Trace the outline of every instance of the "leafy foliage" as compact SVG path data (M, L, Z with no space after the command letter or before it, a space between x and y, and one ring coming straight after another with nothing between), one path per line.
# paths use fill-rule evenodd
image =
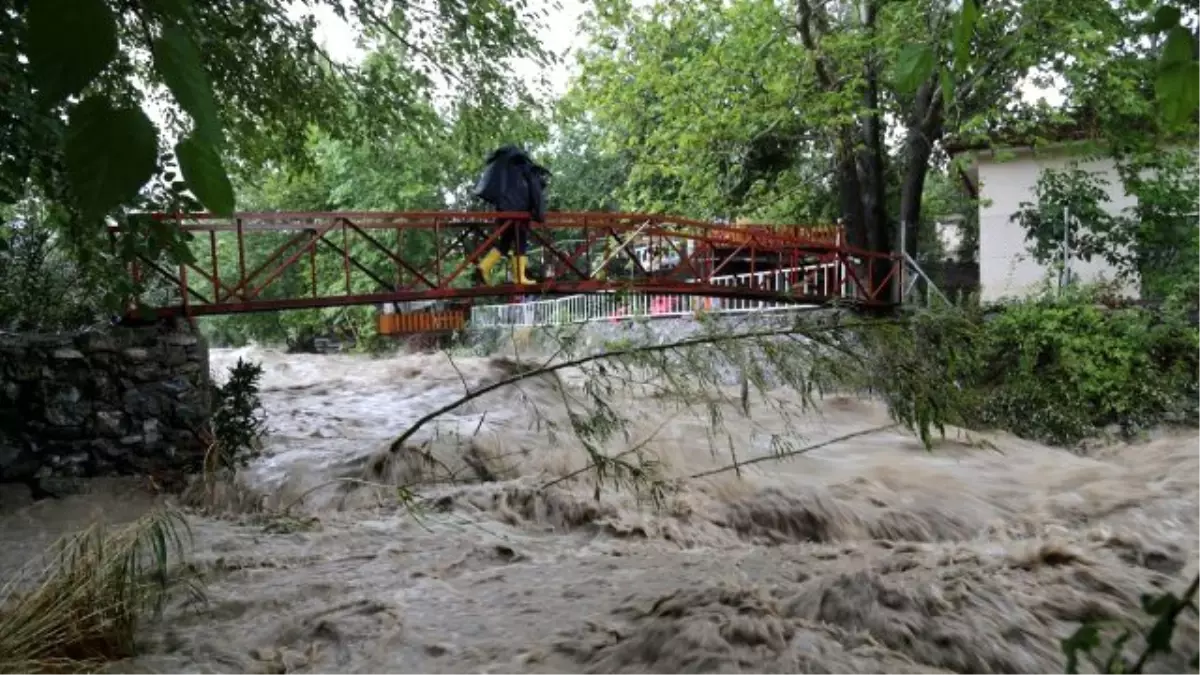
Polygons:
M941 421L969 428L1001 428L1021 436L1059 445L1070 445L1114 425L1128 434L1163 423L1190 423L1197 417L1197 351L1200 340L1185 311L1169 305L1155 310L1103 307L1085 290L1070 295L1039 297L998 307L986 314L970 307L934 310L914 318L909 335L894 335L881 342L879 367L893 382L884 393L897 417L927 436Z
M64 246L52 221L62 216L54 210L31 200L9 207L0 207L0 211L10 223L10 227L0 231L0 331L52 331L94 324L105 319L100 307L91 302L97 294L95 290L103 287L104 278L73 258Z
M229 379L222 385L214 387L214 408L211 422L217 466L230 469L246 465L261 453L263 439L267 431L264 412L259 395L259 383L262 373L262 365L240 359L230 370Z
M1065 673L1077 674L1081 657L1086 658L1099 673L1142 673L1153 656L1173 654L1174 650L1172 643L1179 615L1185 611L1197 612L1196 596L1200 578L1196 576L1179 598L1169 592L1158 595L1145 594L1141 597L1143 611L1155 620L1146 629L1135 626L1117 627L1121 630L1106 650L1106 656L1095 653L1102 645L1102 631L1110 627L1094 622L1085 622L1070 636L1062 640L1062 649L1066 659ZM1132 661L1125 659L1124 648L1140 632L1145 645L1138 657ZM1188 662L1190 667L1196 670L1200 656L1194 652Z
M280 0L194 2L190 0L117 2L109 0L28 0L0 11L0 78L6 83L0 98L0 205L32 198L51 203L63 213L55 224L64 237L67 251L78 260L120 263L138 255L190 260L186 237L172 227L162 230L158 249L144 250L135 244L118 251L108 250L103 224L132 210L204 209L229 214L237 203L231 175L282 160L302 168L311 158L307 139L314 124L330 135L366 146L391 129L422 130L437 79L454 82L454 94L448 102L456 119L474 118L468 130L488 127L493 109L528 100L525 86L509 83L503 75L513 58L548 59L533 36L540 19L521 2L498 0L467 5L451 0L412 5L372 0L324 0L318 4L361 28L363 48L381 55L350 66L334 61L317 43L311 5L298 12ZM106 304L128 293L93 298Z
M1086 261L1105 252L1105 242L1098 233L1112 231L1114 219L1104 207L1108 200L1109 182L1098 174L1072 166L1062 170L1047 169L1039 177L1036 189L1036 203L1022 201L1019 211L1012 218L1024 227L1035 259L1043 263L1052 262L1062 266L1064 260L1063 242L1069 228L1071 255Z
M861 3L854 8L799 0L783 4L760 0L713 3L658 2L640 6L618 0L604 0L588 15L584 30L592 40L565 103L590 125L588 151L608 162L618 162L626 176L614 193L622 209L674 211L699 217L846 223L853 244L877 250L894 250L903 223L909 252L915 255L936 243L927 209L935 216L949 215L946 200L930 196L945 161L937 145L948 135L971 139L1021 117L1030 107L1020 96L1022 82L1046 73L1070 75L1069 103L1059 114L1070 115L1092 104L1089 93L1109 91L1091 86L1086 77L1108 72L1118 55L1140 58L1148 54L1133 20L1139 10L1103 2L962 2L957 9L942 2ZM1149 104L1124 110L1150 119L1158 112ZM1125 90L1149 81L1148 71L1123 81Z

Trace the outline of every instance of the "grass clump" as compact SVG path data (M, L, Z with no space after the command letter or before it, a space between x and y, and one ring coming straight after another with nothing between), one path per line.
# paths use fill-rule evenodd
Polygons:
M136 655L135 632L145 616L158 614L173 591L184 588L197 600L204 595L196 581L176 575L172 568L185 556L185 538L190 544L190 531L182 514L163 508L117 529L98 524L58 541L43 559L33 561L0 588L0 673L92 672L107 663Z

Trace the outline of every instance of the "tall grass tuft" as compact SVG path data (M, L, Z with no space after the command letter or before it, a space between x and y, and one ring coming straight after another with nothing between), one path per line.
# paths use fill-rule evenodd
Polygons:
M0 673L93 672L105 663L135 655L135 632L142 617L160 612L171 591L183 587L197 599L203 599L203 590L194 580L173 575L172 567L185 556L185 538L190 543L191 534L184 516L170 508L153 512L128 525L114 529L98 524L58 541L43 558L33 561L0 589Z

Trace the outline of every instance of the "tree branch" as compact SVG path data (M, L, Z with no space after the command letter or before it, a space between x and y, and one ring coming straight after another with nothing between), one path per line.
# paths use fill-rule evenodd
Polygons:
M618 358L625 356L662 352L694 346L730 342L747 339L785 336L806 330L810 333L817 333L877 325L888 320L873 320L823 326L799 327L794 325L786 328L757 331L732 335L709 335L662 344L631 347L607 352L601 352L542 367L533 367L479 388L421 417L413 425L390 444L389 451L393 453L400 451L405 445L423 426L473 400L494 391L529 378L546 374L600 360Z
M837 84L831 75L825 57L819 53L817 42L814 38L812 30L813 9L807 0L797 0L797 23L796 27L802 43L805 48L813 54L817 76L827 90L834 90Z

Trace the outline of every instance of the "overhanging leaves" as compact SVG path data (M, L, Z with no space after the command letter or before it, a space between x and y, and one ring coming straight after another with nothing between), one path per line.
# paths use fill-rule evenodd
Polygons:
M64 149L67 176L75 198L86 217L97 218L135 197L140 189L152 176L156 166L158 135L154 126L140 108L115 107L105 98L93 95L76 105L70 114Z
M104 0L32 0L27 11L29 67L45 104L54 105L68 97L80 93L108 64L117 52L116 22Z
M234 192L220 156L213 147L194 135L179 141L175 149L180 168L189 188L200 202L212 213L223 216L231 216L235 203Z
M921 44L911 44L906 46L899 52L894 77L894 83L898 90L904 93L912 93L933 73L935 65L935 55L933 50L930 46Z
M1171 124L1183 123L1200 108L1200 64L1194 61L1190 63L1172 63L1162 67L1156 79L1156 93L1160 101L1164 118Z
M1162 61L1163 65L1189 62L1194 60L1194 39L1191 32L1183 26L1178 24L1170 29L1163 50Z
M970 41L980 14L975 0L963 0L963 5L959 15L959 19L955 26L953 38L954 46L954 69L961 73L968 60L970 53Z
M1169 5L1163 5L1158 8L1155 13L1153 18L1148 27L1148 31L1158 33L1166 31L1178 26L1181 18L1181 13L1179 8Z
M168 25L164 29L161 37L155 41L153 49L155 66L179 104L193 119L196 134L210 144L219 147L222 141L222 133L213 91L203 67L199 51L188 32L179 25Z

